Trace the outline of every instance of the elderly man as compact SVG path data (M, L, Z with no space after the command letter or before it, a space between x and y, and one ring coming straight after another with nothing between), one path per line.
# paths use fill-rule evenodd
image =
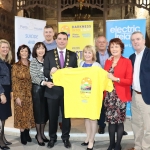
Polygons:
M142 33L138 31L132 33L131 38L132 45L135 51L135 53L130 56L130 59L134 68L133 77L133 82L132 87L133 91L132 96L132 103L131 107L132 111L132 127L134 134L134 141L135 147L129 150L150 150L150 49L145 46L145 41L144 37Z

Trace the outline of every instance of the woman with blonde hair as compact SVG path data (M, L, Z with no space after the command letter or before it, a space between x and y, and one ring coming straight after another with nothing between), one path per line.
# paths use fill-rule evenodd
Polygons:
M10 149L7 145L13 144L9 142L5 139L4 131L5 121L5 120L12 115L11 112L11 101L10 103L11 96L10 98L11 90L11 65L10 65L12 58L12 56L9 42L7 40L1 39L0 42L0 117L1 125L0 142L0 148L3 149Z
M96 133L97 127L97 120L92 120L88 118L85 118L85 124L87 136L85 141L80 145L84 146L88 146L87 149L88 150L93 150L94 142L94 138ZM101 65L100 64L96 62L96 52L94 47L90 45L87 45L83 50L83 61L81 62L79 66L82 67L89 67L96 66L101 67Z

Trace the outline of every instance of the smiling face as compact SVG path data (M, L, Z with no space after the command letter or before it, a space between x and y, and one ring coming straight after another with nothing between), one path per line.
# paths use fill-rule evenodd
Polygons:
M45 51L46 51L43 45L40 45L37 49L36 51L37 57L43 57L45 55Z
M6 43L1 43L0 48L0 53L3 58L7 58L6 57L10 49L8 44Z
M20 55L21 59L28 59L28 54L29 56L28 49L26 48L20 50Z
M86 62L90 62L91 61L92 63L93 59L93 55L92 51L88 50L84 50L83 55L85 62L88 61Z
M68 38L67 35L63 34L59 34L57 37L56 41L57 45L58 48L62 50L66 48L68 42Z
M110 46L110 51L112 55L112 56L116 57L121 56L121 54L122 50L119 44L115 43L111 43Z
M49 42L53 40L54 34L54 30L51 28L45 28L44 31L44 36L46 41Z
M101 36L97 38L96 43L97 48L99 52L105 52L107 47L108 43L105 37L103 36Z
M132 45L136 52L137 50L138 54L140 52L144 49L145 45L145 40L142 34L140 33L136 33L132 35L131 38Z

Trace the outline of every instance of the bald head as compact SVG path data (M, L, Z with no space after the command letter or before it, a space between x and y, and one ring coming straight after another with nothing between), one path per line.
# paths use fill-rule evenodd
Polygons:
M100 53L104 53L106 50L106 46L107 48L108 43L105 37L104 36L100 36L98 37L97 37L96 41L96 45L97 49Z

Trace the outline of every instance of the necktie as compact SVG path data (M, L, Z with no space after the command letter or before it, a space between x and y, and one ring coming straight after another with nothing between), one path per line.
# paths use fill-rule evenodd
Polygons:
M64 62L63 51L59 51L60 55L60 59L59 57L60 61L60 65L62 69L64 65Z

